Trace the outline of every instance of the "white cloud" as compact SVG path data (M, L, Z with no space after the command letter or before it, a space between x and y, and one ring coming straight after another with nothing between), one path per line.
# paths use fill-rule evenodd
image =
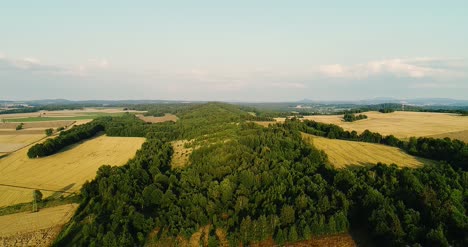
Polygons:
M334 78L357 79L363 79L380 76L391 76L403 78L437 78L441 79L448 78L459 78L467 75L462 71L460 71L461 65L460 60L425 58L415 58L411 59L392 59L376 61L373 61L366 63L347 66L338 64L319 66L319 73L323 76ZM455 64L454 61L458 61Z
M97 68L101 69L105 69L109 67L110 65L107 59L89 59L88 62L88 66L84 66L86 67Z
M286 89L302 89L306 88L306 85L302 83L291 83L285 82L287 83L283 83L277 82L279 83L273 83L270 85L277 88Z
M33 57L17 58L10 58L0 53L0 62L2 62L1 66L3 70L19 70L24 72L28 71L32 73L39 73L51 75L57 75L76 76L81 77L89 75L96 70L100 70L109 68L110 64L107 59L90 59L84 64L74 66L54 65L47 64L42 62L38 59Z

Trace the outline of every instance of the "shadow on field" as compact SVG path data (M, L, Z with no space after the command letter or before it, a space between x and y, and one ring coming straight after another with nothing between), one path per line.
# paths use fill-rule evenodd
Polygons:
M67 191L72 188L76 183L71 183L73 184L70 184L53 193L50 197L53 198L58 198L62 196L68 195L71 193Z
M104 135L105 135L105 132L103 130L92 137L81 141L77 143L67 146L63 148L54 154L49 156L48 157L71 150L84 143L91 140L95 139Z

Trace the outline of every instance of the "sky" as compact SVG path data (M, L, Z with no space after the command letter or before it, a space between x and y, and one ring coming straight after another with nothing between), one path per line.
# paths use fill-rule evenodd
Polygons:
M0 100L63 99L77 100L100 99L112 100L137 99L238 101L293 101L302 99L323 100L346 100L369 99L378 97L407 98L443 98L468 99L468 1L435 1L427 0L399 1L362 0L348 1L281 1L269 0L207 1L203 0L139 1L106 0L52 1L0 0Z

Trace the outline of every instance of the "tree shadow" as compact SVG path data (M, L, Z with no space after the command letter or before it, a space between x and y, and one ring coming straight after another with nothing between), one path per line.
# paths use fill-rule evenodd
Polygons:
M372 239L369 234L369 232L365 230L365 227L351 227L351 228L349 232L357 247L373 247L378 246Z
M67 146L61 149L57 152L52 155L45 157L48 157L71 150L88 141L90 141L94 139L98 138L105 135L105 132L103 131L99 132L97 134L90 138L82 140L78 142Z
M58 198L63 196L67 196L71 194L71 193L67 191L72 188L76 183L71 183L73 184L70 184L64 187L56 192L55 192L49 197L52 198Z

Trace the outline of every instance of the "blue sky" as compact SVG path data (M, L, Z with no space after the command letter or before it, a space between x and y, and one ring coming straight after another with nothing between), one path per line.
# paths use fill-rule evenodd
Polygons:
M468 3L464 1L233 1L19 1L0 1L0 99L35 99L48 98L87 99L167 99L273 101L296 100L305 98L322 100L357 99L380 97L412 98L423 97L444 97L468 99Z

